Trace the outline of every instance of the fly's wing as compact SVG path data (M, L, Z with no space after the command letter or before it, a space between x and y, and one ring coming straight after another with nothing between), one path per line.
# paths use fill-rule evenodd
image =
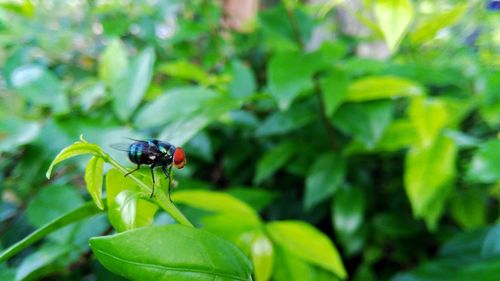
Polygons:
M110 147L116 150L128 152L130 149L130 145L132 144L128 143L113 143L115 144L111 144Z

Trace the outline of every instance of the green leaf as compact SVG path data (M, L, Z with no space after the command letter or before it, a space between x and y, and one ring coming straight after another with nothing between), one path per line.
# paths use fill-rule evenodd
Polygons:
M347 91L346 101L353 101L357 102L400 97L407 97L423 95L423 88L417 83L406 79L393 76L372 76L370 77L362 78L355 81L350 84Z
M293 142L283 142L265 153L259 160L257 164L257 168L256 173L254 180L255 184L259 184L273 175L277 171L287 163L297 151L297 144Z
M494 224L488 231L481 246L481 251L480 253L481 257L490 258L488 257L497 258L500 253L500 225L498 224Z
M257 137L266 137L268 136L284 134L302 127L311 122L317 115L312 109L311 107L306 104L299 104L292 106L288 111L278 111L273 113L266 118L263 122L257 129L255 133Z
M20 265L17 271L15 280L34 280L41 279L45 275L59 271L64 271L65 267L65 263L69 254L74 248L70 245L51 244L42 246L40 249L26 257Z
M153 75L153 66L155 59L155 55L152 48L147 48L137 55L131 62L128 69L124 73L114 80L111 86L112 93L114 98L113 103L113 109L120 119L127 120L133 113L141 101L149 86Z
M270 222L266 228L273 242L284 249L291 254L303 260L325 269L333 273L342 279L346 278L347 274L339 254L333 243L329 239L326 235L312 226L306 223L297 221Z
M275 247L275 253L273 275L273 280L280 281L293 281L314 280L314 268L312 265L280 247Z
M195 112L200 110L206 105L209 100L213 100L218 97L217 93L209 89L196 86L186 86L169 90L158 98L145 106L139 111L134 121L135 125L142 128L148 128L165 125L167 123L173 122L186 116L192 116Z
M344 100L348 92L349 78L346 72L339 70L332 70L328 76L320 80L320 84L322 92L322 96L325 108L325 113L327 116L331 116Z
M412 2L409 0L377 0L374 4L374 15L383 34L387 45L391 53L395 53L407 30L412 20L414 13Z
M335 194L332 206L332 210L333 214L332 219L335 230L341 237L348 238L361 228L363 221L365 205L365 200L363 192L359 188L353 187L349 187L347 188L342 188Z
M152 224L154 216L158 208L157 205L141 198L141 196L150 196L142 191L135 181L125 176L116 169L110 169L106 175L106 190L108 210L108 215L110 222L116 230L120 232Z
M355 142L350 145L346 150L349 154L361 153L366 152L395 152L409 147L414 144L419 142L419 140L415 129L413 125L409 120L403 119L399 119L392 121L390 125L386 128L382 136L376 146L372 148L368 147L360 142Z
M99 78L104 81L107 85L111 86L118 79L127 71L129 62L128 61L127 52L126 48L123 43L120 39L113 39L108 45L104 51L101 55L99 59Z
M230 243L212 234L201 230L179 225L167 225L167 226L143 228L109 236L91 238L90 243L93 253L102 265L112 272L132 280L169 280L173 281L196 280L251 280L252 267L250 262L238 248Z
M161 72L170 76L191 81L194 81L202 85L206 85L210 84L210 77L207 72L206 72L199 66L193 63L183 60L167 63L162 65L159 69Z
M89 161L86 168L84 178L86 183L87 189L93 200L96 204L99 209L103 210L104 206L102 200L102 192L103 174L103 170L104 160L100 157L93 156Z
M239 222L256 226L256 227L260 225L260 219L257 212L245 203L229 195L222 192L199 190L184 190L182 191L178 191L172 194L172 199L177 203L183 204L202 210L208 211L217 214L228 214L237 215L245 220Z
M258 212L269 205L277 197L277 193L265 189L253 187L232 187L226 191L228 194L244 202L250 206Z
M203 129L232 110L238 109L241 105L242 101L226 97L220 97L206 101L201 108L191 114L179 116L176 121L171 123L164 127L162 133L161 131L159 139L164 139L179 146L184 144L188 141Z
M455 175L455 161L457 153L456 145L447 137L441 136L430 146L421 147L419 146L413 146L408 153L406 157L404 180L406 191L411 203L415 218L424 218L429 229L433 230L437 225L437 221L444 209L445 201L452 190L452 186Z
M432 145L435 139L439 137L442 130L448 123L451 117L448 111L446 103L444 101L437 98L431 98L417 97L412 100L408 109L408 113L410 120L413 124L417 132L421 145L426 146Z
M305 185L306 187L304 199L304 205L306 209L310 209L327 198L335 193L335 192L343 182L345 174L345 160L337 154L329 153L318 157L312 166L308 175L307 176Z
M54 166L59 163L67 159L80 155L87 154L91 154L95 156L99 156L103 155L102 149L97 145L81 141L78 141L73 144L63 149L55 158L50 165L46 173L46 177L50 180L51 173Z
M475 182L484 183L493 183L500 179L500 140L492 139L480 145L479 149L475 153L473 157L470 165L467 172L467 179Z
M465 13L469 4L464 3L456 5L453 9L437 15L434 15L424 21L420 22L413 32L410 33L410 38L413 44L420 44L424 43L429 40L433 39L440 30L444 28L448 27L456 23Z
M40 123L36 122L31 122L11 117L2 118L0 120L0 152L9 152L16 150L17 147L26 144L30 142L37 137L40 132L41 128Z
M451 197L450 208L451 215L454 219L462 228L467 229L471 229L480 227L486 225L487 205L487 197L485 193L481 190L475 189L468 190L457 192Z
M272 244L268 237L262 232L259 232L255 234L251 243L251 256L254 267L254 275L256 281L266 281L270 279L272 274L274 253Z
M83 205L49 222L15 244L0 253L0 263L1 263L35 243L54 231L80 220L94 215L100 213L100 210L96 208L94 203L92 202Z
M83 200L77 190L74 186L58 185L51 185L40 190L30 203L26 211L26 215L29 222L36 227L40 227L54 219L72 210L77 206L83 204Z
M315 61L310 59L310 56L297 52L282 52L275 55L269 62L267 74L269 92L276 101L281 110L285 110L289 108L292 103L301 91L312 88L313 84L311 79L315 68Z
M231 63L231 69L232 79L228 86L230 96L237 98L246 98L250 96L255 92L256 88L256 81L253 73L250 67L245 64L239 60L233 60Z
M37 64L28 64L17 68L12 72L11 79L14 89L23 97L36 105L52 107L58 113L66 112L68 107L68 102L64 93L63 85L62 84L58 77L45 67Z
M393 112L393 102L385 100L360 103L346 103L339 108L331 119L334 125L343 132L351 136L355 139L361 142L369 148L373 148L380 140L386 128L391 123Z

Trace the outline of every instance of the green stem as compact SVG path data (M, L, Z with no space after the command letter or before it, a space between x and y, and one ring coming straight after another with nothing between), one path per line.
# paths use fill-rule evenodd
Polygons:
M104 211L98 209L93 201L91 201L70 212L63 215L51 221L42 227L38 229L26 237L10 247L4 251L0 255L0 263L1 263L38 241L49 234L67 225L74 223L79 220L89 217L93 216Z
M186 226L193 227L193 225L167 197L163 191L158 189L155 192L155 198L152 200L157 204L173 218L178 223ZM128 173L127 169L126 169L120 164L115 160L105 153L101 156L105 161L113 166L124 174ZM132 174L129 174L128 177L135 181L141 188L147 192L148 196L152 192L152 188L136 177Z

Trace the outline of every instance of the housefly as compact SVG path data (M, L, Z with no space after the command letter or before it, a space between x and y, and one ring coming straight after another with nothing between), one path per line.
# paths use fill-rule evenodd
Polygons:
M186 165L187 161L185 153L181 147L177 147L167 142L163 142L158 140L134 140L134 142L129 145L125 144L114 144L110 147L120 150L128 152L128 157L131 162L138 165L135 169L125 174L125 177L134 172L140 169L141 165L146 165L150 167L153 186L150 198L152 198L154 194L154 189L155 181L153 169L160 166L162 171L168 179L168 193L170 201L172 202L171 197L171 177L170 177L172 166L178 169L182 169Z

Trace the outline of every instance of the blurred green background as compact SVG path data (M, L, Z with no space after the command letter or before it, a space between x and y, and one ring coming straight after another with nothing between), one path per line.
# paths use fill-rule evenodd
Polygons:
M127 166L126 153L110 149L109 144L127 142L129 138L157 138L185 148L189 165L176 173L177 190L204 189L223 191L253 206L265 220L302 220L314 225L331 239L340 253L350 280L364 281L379 280L406 281L443 280L500 280L500 227L497 223L500 207L500 12L488 8L488 1L331 0L303 1L294 0L160 1L2 1L0 5L0 154L0 247L6 248L53 218L89 201L83 178L84 162L77 159L58 169L50 182L44 174L55 154L83 134L87 140L98 144ZM0 280L121 280L98 264L88 248L88 238L112 231L104 214L62 229L0 266ZM273 280L306 280L302 276L315 280L334 280L335 275L300 275L314 265L289 257L275 249ZM186 206L185 214L192 219L202 215ZM170 220L163 214L157 215L157 221Z

